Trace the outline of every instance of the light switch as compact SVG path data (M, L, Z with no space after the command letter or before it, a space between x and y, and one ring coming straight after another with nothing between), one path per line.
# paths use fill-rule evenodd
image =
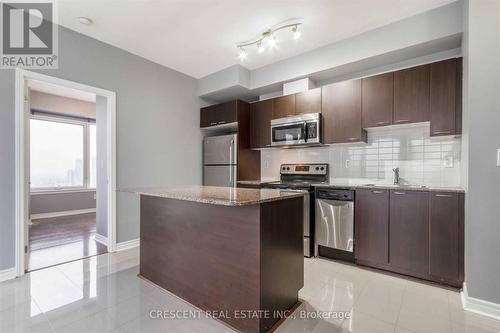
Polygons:
M500 149L497 149L497 167L500 167Z

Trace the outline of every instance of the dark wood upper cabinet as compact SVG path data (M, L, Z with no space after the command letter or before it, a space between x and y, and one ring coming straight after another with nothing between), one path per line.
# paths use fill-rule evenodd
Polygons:
M200 127L208 127L212 126L219 125L236 122L238 119L238 104L243 102L235 100L236 101L232 101L201 108L200 111Z
M270 99L261 101L250 104L250 148L262 148L271 145L271 122L273 111L273 101Z
M430 64L430 136L448 135L452 135L456 134L456 109L457 75L457 59L454 58Z
M354 251L356 260L360 260L364 265L388 265L389 256L389 190L382 190L360 189L356 190L355 201L355 218L354 231L355 247Z
M215 113L216 105L214 105L210 106L204 107L200 109L200 127L207 127L216 125L215 117Z
M399 124L430 121L429 111L430 95L430 65L423 65L394 72L394 101L393 124Z
M319 113L321 112L321 88L314 89L295 94L295 114Z
M379 75L362 79L362 123L363 128L367 128L374 127L391 125L393 121L394 89L394 73L387 73L385 74Z
M462 111L463 103L462 105L463 91L463 58L458 58L456 63L457 67L456 95L455 126L455 130L456 134L462 134Z
M459 193L441 192L432 192L430 199L430 262L429 271L432 278L440 282L444 282L452 285L461 286L463 276L462 272L463 268L463 250L463 227L462 223L463 213L463 195Z
M324 143L339 143L367 141L366 131L362 129L361 102L361 80L351 80L327 85L322 88L322 104L323 126L323 133Z
M272 99L273 103L273 108L272 115L273 119L276 119L295 115L295 95L285 95L287 96L283 96Z
M391 266L395 271L422 278L429 278L429 192L392 190L390 192L390 208L389 261Z

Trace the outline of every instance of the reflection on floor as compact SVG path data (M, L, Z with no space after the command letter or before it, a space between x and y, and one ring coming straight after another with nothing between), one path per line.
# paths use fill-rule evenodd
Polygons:
M116 253L101 255L33 272L20 279L0 283L0 332L233 332L231 329L212 319L204 317L193 319L153 319L150 314L152 310L184 314L195 310L192 306L170 294L138 278L139 248ZM461 307L459 293L409 280L322 259L305 259L305 285L299 294L305 303L294 312L295 318L288 318L275 332L434 332L438 333L457 332L500 332L500 322L465 311ZM332 313L347 312L350 318L336 318ZM317 318L322 315L327 318Z
M96 213L83 214L32 220L32 224L29 229L29 237L30 251L28 261L28 271L32 271L38 269L47 267L107 252L107 247L94 240L96 229Z

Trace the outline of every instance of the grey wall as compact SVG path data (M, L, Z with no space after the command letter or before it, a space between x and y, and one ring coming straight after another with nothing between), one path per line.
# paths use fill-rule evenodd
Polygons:
M500 148L500 100L499 96L500 82L500 2L496 0L470 0L465 3L468 22L465 31L466 39L464 56L465 70L466 97L464 125L466 144L468 148L468 169L466 173L468 177L468 190L466 196L466 282L469 296L500 304L500 256L500 167L496 167L496 150Z
M107 113L107 98L100 96L96 96L96 127L97 131L96 136L97 136L96 143L97 147L96 176L97 204L96 221L96 229L97 233L105 237L108 235L107 224L107 216L108 212L107 205L108 194L107 187Z
M171 184L201 184L201 133L199 129L199 111L200 101L196 93L196 79L151 62L119 49L64 28L59 29L59 69L39 71L45 74L113 91L117 94L117 188L152 186L159 186ZM15 266L15 234L14 205L15 150L14 70L0 70L0 270ZM117 192L117 241L122 242L139 237L138 196Z
M30 214L39 214L76 210L91 209L96 208L96 201L94 198L95 191L84 191L80 192L56 193L31 194L30 199Z

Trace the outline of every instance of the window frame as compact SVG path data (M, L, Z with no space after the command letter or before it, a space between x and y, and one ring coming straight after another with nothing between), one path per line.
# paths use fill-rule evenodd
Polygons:
M31 187L31 180L30 183L30 193L36 194L66 192L74 192L95 191L97 187L90 187L90 125L96 125L95 119L93 123L91 119L79 118L63 115L59 116L50 114L38 114L34 109L30 115L30 120L36 120L47 121L57 123L62 123L83 126L83 177L83 186L70 186L48 187L36 187L38 188ZM30 175L31 173L31 158L30 160ZM97 172L97 165L96 170Z

